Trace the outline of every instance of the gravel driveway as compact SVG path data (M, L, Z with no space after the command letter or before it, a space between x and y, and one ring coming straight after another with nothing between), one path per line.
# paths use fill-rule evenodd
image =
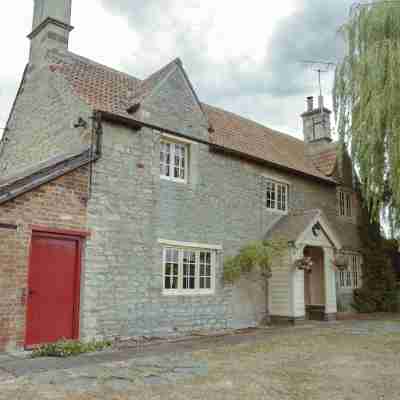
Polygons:
M391 316L384 319L365 321L347 321L332 323L310 323L302 326L260 329L243 334L214 338L204 338L193 341L155 346L138 352L128 348L100 356L89 356L67 360L31 360L11 362L0 362L0 399L30 400L35 399L59 399L78 400L105 399L110 400L145 399L245 399L348 400L352 399L377 400L400 399L400 317Z

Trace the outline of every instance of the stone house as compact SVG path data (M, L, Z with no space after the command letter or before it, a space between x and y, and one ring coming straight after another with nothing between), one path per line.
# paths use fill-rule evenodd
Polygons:
M293 321L309 318L333 319L338 310L349 309L353 290L361 285L361 244L358 228L361 222L358 196L354 188L351 160L331 138L330 111L324 107L322 97L316 107L310 97L304 114L304 140L297 139L221 109L200 102L180 60L176 59L143 81L67 51L71 29L71 0L35 0L30 57L12 108L0 150L0 349L5 350L27 347L61 338L128 337L136 335L166 335L183 331L253 326L269 318ZM223 260L250 242L263 239L282 239L288 245L283 255L274 261L272 276L267 285L257 274L242 277L237 283L229 284L223 281ZM334 267L339 255L350 260L348 269L339 271ZM311 273L303 270L305 260L311 261Z

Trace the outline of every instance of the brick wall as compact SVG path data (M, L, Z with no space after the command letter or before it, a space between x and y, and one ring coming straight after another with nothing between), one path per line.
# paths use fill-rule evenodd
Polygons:
M0 206L0 223L17 224L17 230L0 228L0 351L11 350L23 346L25 334L26 294L28 274L28 262L31 234L31 225L38 225L50 228L80 230L86 229L86 202L88 179L87 167L82 167L77 170L55 180Z

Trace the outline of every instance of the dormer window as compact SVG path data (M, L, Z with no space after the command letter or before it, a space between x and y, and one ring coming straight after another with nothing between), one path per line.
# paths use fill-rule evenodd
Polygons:
M185 183L187 181L188 171L188 144L173 140L171 139L162 137L160 145L160 177L172 181Z
M267 209L272 210L279 212L286 213L288 209L288 185L282 182L274 181L275 180L266 179L266 205Z

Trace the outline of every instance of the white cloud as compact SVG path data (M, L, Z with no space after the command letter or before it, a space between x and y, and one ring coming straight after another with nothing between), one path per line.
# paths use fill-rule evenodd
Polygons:
M16 0L11 4L3 2L1 6L0 17L0 27L1 49L2 55L0 65L0 127L3 128L6 123L11 106L26 64L29 50L29 42L26 36L29 32L31 27L33 6L25 9L27 2L23 0ZM0 131L0 138L3 132Z
M304 99L306 95L317 94L316 75L306 71L298 62L305 58L326 58L336 55L335 32L346 14L350 0L326 0L321 8L321 0L289 0L271 1L249 0L242 2L227 0L73 0L72 24L76 27L71 36L70 49L76 53L144 78L177 56L181 57L192 81L202 100L255 119L272 127L283 129L301 137L301 123L299 115L304 109ZM0 71L0 127L5 125L24 67L28 59L29 41L26 37L31 27L33 1L15 0L11 3L1 4L0 37L11 40L2 40L1 47L3 56ZM330 93L332 75L324 77L325 95Z

